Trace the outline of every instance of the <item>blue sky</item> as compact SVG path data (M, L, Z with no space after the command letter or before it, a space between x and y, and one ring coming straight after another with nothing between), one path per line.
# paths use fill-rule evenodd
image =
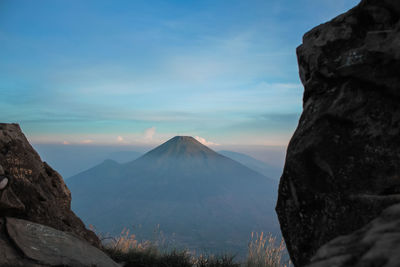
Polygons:
M295 49L301 42L302 35L313 27L334 17L356 5L359 0L256 0L148 1L58 0L40 1L0 0L0 122L18 122L33 143L98 144L156 144L176 135L192 135L204 139L206 144L235 145L286 145L296 126L301 111L303 89L299 81Z

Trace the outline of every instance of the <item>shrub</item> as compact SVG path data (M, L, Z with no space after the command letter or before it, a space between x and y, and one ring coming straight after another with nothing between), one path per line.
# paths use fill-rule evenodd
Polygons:
M204 256L202 255L197 258L193 258L193 265L197 267L240 267L240 263L235 263L234 260L234 256L227 255L223 255L219 257L213 256L214 255L208 256Z

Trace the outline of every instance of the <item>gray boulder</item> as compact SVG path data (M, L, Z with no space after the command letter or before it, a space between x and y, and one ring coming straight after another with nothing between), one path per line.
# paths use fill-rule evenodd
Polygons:
M11 240L25 256L27 258L37 263L50 266L72 266L76 267L85 266L110 267L120 267L105 254L97 248L69 233L60 231L53 228L20 219L10 218L6 218L6 230Z

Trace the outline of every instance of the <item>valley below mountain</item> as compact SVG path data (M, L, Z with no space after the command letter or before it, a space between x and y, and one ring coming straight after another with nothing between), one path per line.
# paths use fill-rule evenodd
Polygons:
M136 160L123 164L108 160L97 166L70 178L66 182L72 193L72 207L87 225L94 225L99 233L117 235L125 228L129 229L140 239L154 239L154 230L159 227L167 243L175 247L182 247L204 252L221 252L228 251L244 255L252 231L279 234L279 225L273 208L276 200L277 182L229 158L217 153L190 137L177 136L152 150Z

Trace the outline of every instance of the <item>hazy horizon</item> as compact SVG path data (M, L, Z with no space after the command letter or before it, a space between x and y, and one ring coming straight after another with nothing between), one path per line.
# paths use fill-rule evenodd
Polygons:
M138 155L142 155L165 142L161 142L155 145L123 145L119 144L115 145L83 144L71 144L67 145L61 144L49 144L31 143L43 160L47 162L65 178L69 177L93 167L108 159L114 159L112 153L131 152L138 152ZM224 150L242 153L277 168L283 168L286 151L286 146L267 146L245 145L206 145L216 152ZM129 160L129 154L122 157ZM137 159L134 156L131 160Z

